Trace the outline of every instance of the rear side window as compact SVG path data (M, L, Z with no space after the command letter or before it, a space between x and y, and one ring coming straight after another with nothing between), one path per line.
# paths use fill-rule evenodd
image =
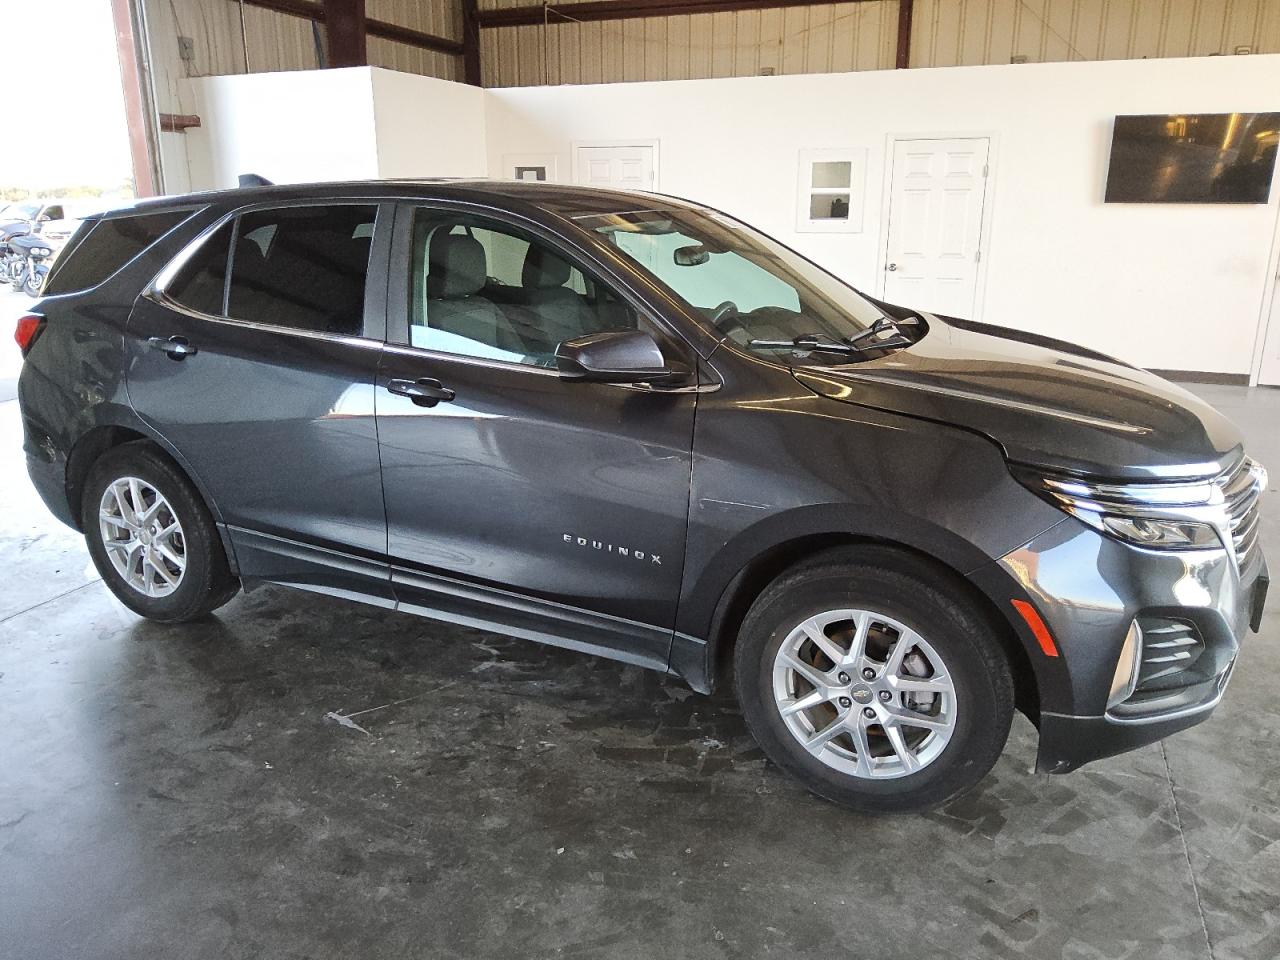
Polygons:
M231 221L224 225L205 241L167 287L166 292L172 299L193 310L215 316L224 316L225 290L229 248L234 232L235 222Z
M366 281L376 207L372 205L339 205L323 207L294 207L250 212L222 228L206 242L170 285L167 292L174 300L202 312L234 319L337 335L358 335L362 332Z
M178 211L136 216L118 217L98 221L89 226L87 233L56 262L46 287L46 294L57 295L94 287L113 274L167 232L190 215L192 211Z

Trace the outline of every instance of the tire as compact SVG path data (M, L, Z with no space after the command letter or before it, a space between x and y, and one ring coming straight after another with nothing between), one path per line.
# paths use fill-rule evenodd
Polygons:
M200 495L173 462L147 441L135 441L108 450L90 467L81 504L82 526L93 562L108 587L123 604L143 617L160 622L185 622L202 618L230 600L239 591L239 581L232 575L218 531ZM147 522L138 525L137 501L152 514Z
M35 298L39 297L43 288L44 282L44 275L35 271L28 271L23 283L23 290L29 296Z
M989 620L974 603L927 564L899 551L873 547L834 551L785 572L759 595L745 617L734 653L734 678L739 701L749 728L768 757L817 795L855 810L876 814L913 812L935 807L971 788L989 772L1005 746L1014 710L1014 689L1009 666ZM811 749L798 738L828 737L829 742ZM865 656L853 660L858 635L865 636ZM813 638L814 630L827 641L822 647ZM784 644L791 657L779 659ZM901 667L892 666L900 651Z

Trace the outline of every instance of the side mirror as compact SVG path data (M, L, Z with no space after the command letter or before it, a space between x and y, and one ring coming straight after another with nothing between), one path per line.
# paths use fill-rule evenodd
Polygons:
M555 356L557 368L562 378L605 383L637 383L665 380L677 375L677 371L668 367L660 347L650 334L644 331L632 330L595 333L561 342L557 347Z
M700 244L680 247L675 249L673 255L673 262L679 266L695 266L707 263L711 254L705 246Z

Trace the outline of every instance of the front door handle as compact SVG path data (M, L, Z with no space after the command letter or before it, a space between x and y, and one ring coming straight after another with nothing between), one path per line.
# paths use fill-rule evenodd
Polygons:
M416 380L394 379L388 381L387 388L389 392L410 398L415 405L431 408L440 402L449 402L455 399L455 391L443 386L439 380L432 378L421 378Z
M198 352L198 348L182 336L174 336L169 338L155 337L148 338L147 342L149 346L167 353L171 359L179 361Z

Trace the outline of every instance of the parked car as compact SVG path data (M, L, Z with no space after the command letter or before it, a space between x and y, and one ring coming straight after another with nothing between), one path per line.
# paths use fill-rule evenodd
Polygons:
M62 200L28 200L11 204L0 211L0 235L24 226L38 231L40 224L74 218L74 205Z
M17 228L27 228L35 221L44 205L43 201L23 201L6 205L0 212L0 238L13 231Z
M89 220L56 264L44 298L17 326L25 361L19 388L30 476L53 514L84 533L96 567L119 601L145 617L170 622L198 619L260 582L282 583L571 648L674 674L702 693L731 680L748 725L769 757L819 795L865 811L910 811L943 802L982 779L1002 751L1016 706L1039 727L1038 771L1061 773L1204 721L1222 697L1248 629L1258 630L1269 577L1257 534L1265 471L1246 455L1238 429L1195 396L1143 370L1060 340L894 306L860 293L781 244L720 211L666 197L532 183L388 182L256 188L157 200Z

